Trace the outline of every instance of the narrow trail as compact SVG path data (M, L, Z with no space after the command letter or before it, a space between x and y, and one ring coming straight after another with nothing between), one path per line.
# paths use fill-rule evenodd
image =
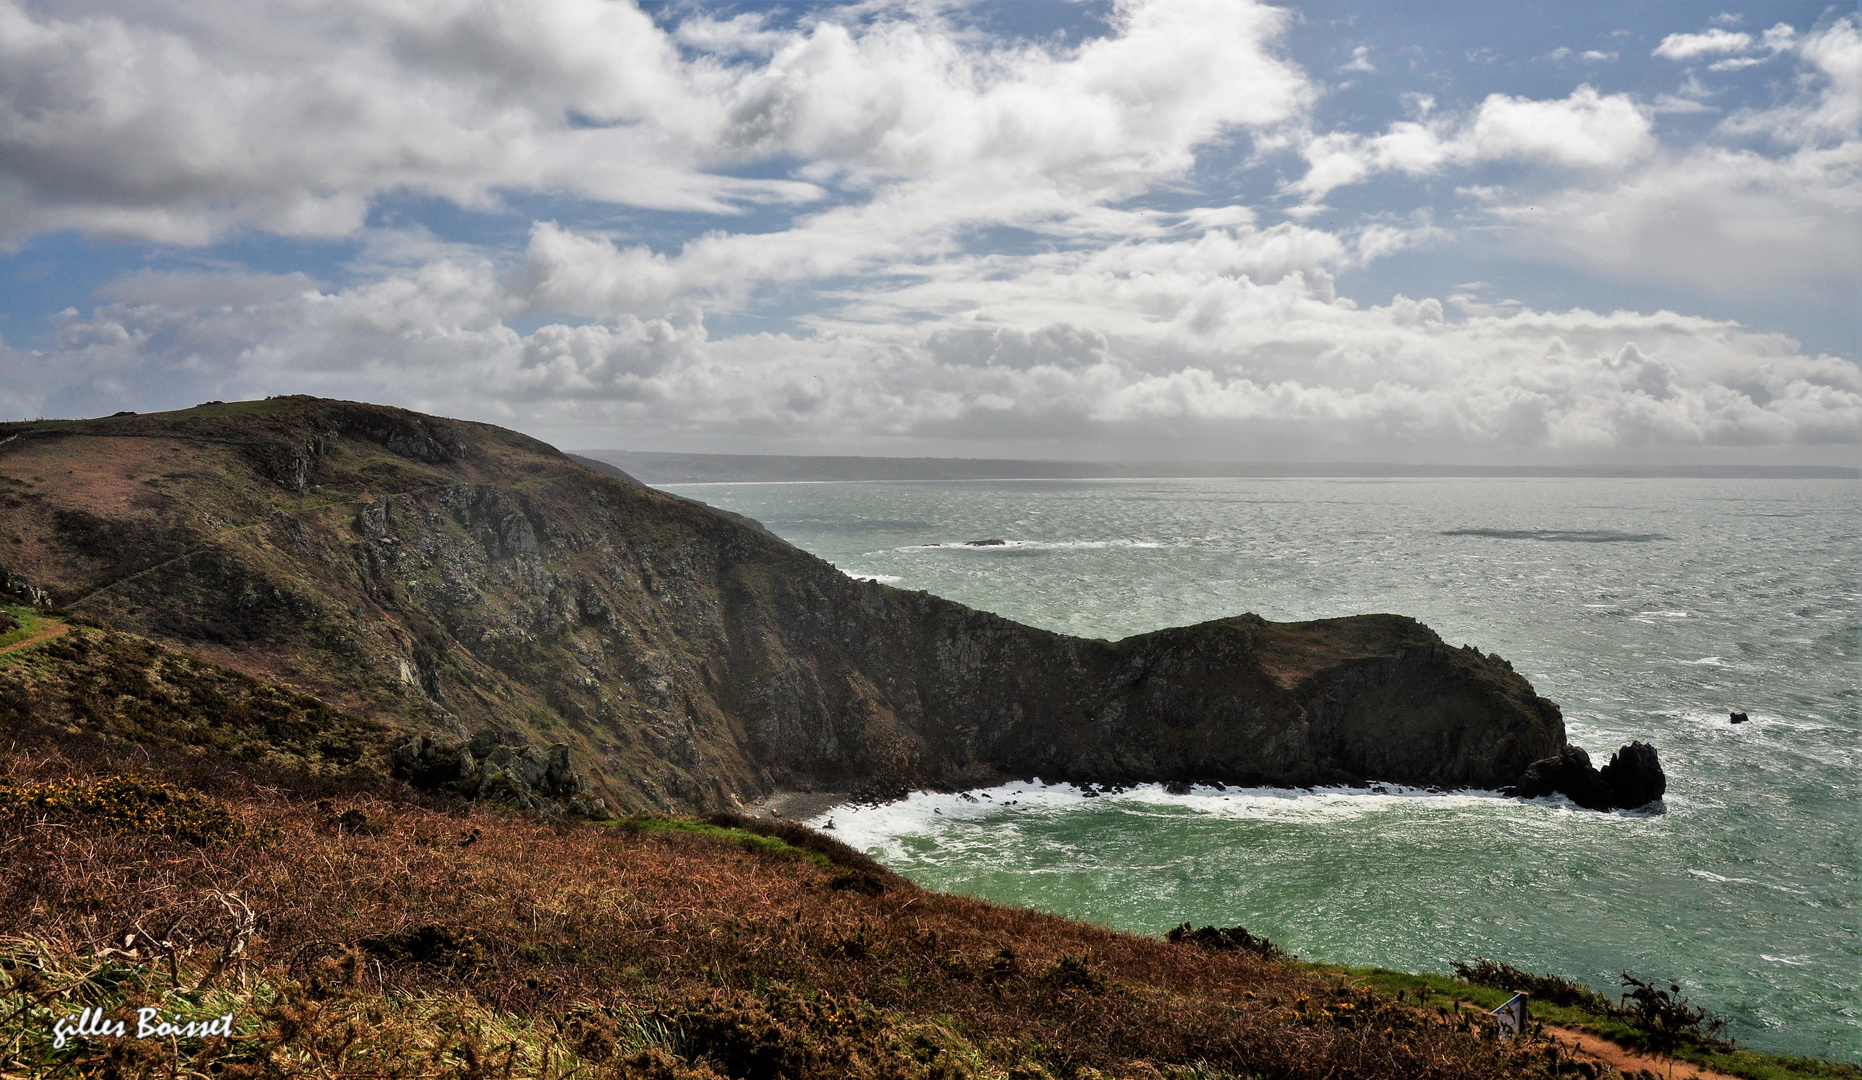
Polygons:
M0 656L16 651L21 650L66 633L68 629L68 625L62 622L54 622L38 633L18 642L0 648Z
M1681 1060L1642 1053L1580 1030L1547 1025L1544 1030L1546 1035L1580 1055L1602 1062L1626 1074L1632 1074L1639 1070L1646 1070L1665 1080L1723 1080L1737 1080L1729 1074Z

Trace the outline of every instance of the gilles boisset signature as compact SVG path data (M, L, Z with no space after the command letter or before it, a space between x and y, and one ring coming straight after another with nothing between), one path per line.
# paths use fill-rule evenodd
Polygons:
M183 1022L178 1014L167 1020L161 1020L158 1008L149 1007L138 1009L134 1038L202 1038L232 1035L234 1015L232 1011L211 1019ZM53 1049L63 1049L71 1036L121 1039L129 1036L126 1021L108 1019L101 1008L85 1008L81 1013L59 1019L54 1026Z

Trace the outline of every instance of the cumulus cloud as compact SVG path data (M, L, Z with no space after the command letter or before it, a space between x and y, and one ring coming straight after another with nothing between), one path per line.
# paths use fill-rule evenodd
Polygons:
M79 9L0 0L0 243L62 229L190 246L250 230L358 241L338 280L236 271L131 273L53 320L51 339L30 349L0 343L0 412L29 416L294 391L366 397L559 432L596 428L835 445L1096 432L1205 432L1217 447L1483 452L1852 443L1862 408L1856 364L1729 321L1659 312L1550 311L1453 295L1362 305L1339 293L1339 278L1405 250L1497 233L1534 257L1727 289L1853 278L1862 46L1853 18L1813 30L1671 35L1657 56L1799 65L1792 95L1761 110L1729 109L1711 141L1678 151L1662 145L1655 120L1706 95L1654 104L1583 84L1561 99L1493 93L1460 110L1411 93L1403 120L1378 131L1312 131L1316 85L1281 52L1286 12L1243 0L1122 0L1086 39L1003 39L964 28L962 9L886 3L829 7L787 22L762 9L653 19L630 3L595 0L276 4L98 2ZM507 249L368 225L386 198L410 194L486 211L519 194L549 201ZM1320 199L1381 174L1434 177L1457 169L1475 206L1471 219L1420 206L1312 227ZM1299 155L1305 172L1284 189L1304 201L1284 221L1199 175L1215 148L1246 168ZM613 207L679 211L677 227L626 231ZM1374 71L1369 45L1354 50L1345 70Z
M483 208L510 190L563 191L631 206L727 214L757 202L808 203L825 195L816 181L856 186L935 173L948 185L1025 185L1045 178L1078 199L1133 191L1191 163L1195 146L1236 127L1276 125L1297 113L1311 95L1303 74L1271 52L1286 15L1262 4L1167 0L1121 5L1114 33L1069 50L979 43L935 21L832 22L774 31L755 12L726 20L690 18L670 34L633 4L591 0L382 5L100 4L37 11L0 1L0 238L62 228L182 244L206 243L240 226L303 236L340 236L360 230L375 199L404 191ZM725 174L732 165L785 156L811 160L813 179L748 179Z
M1309 139L1303 151L1310 167L1304 176L1289 188L1315 202L1334 189L1386 171L1425 175L1446 166L1488 161L1534 161L1569 168L1607 168L1623 165L1646 153L1653 145L1649 115L1625 94L1602 95L1586 84L1559 100L1534 100L1493 93L1469 116L1394 123L1384 134L1368 138L1349 132L1337 132Z
M1607 183L1534 192L1529 206L1513 200L1495 202L1488 212L1520 230L1530 246L1587 267L1640 278L1657 275L1723 293L1818 291L1837 303L1851 303L1858 280L1857 251L1862 251L1862 27L1850 16L1806 35L1766 32L1770 39L1786 43L1803 66L1795 95L1768 109L1735 111L1718 125L1715 138L1677 153L1657 154ZM1767 154L1748 144L1756 136L1785 152Z
M1750 34L1730 31L1716 27L1700 33L1675 33L1667 35L1653 51L1652 55L1676 61L1685 61L1704 56L1744 51L1752 46L1753 40Z
M1676 313L1550 312L1424 297L1365 308L1335 294L1330 271L1357 257L1349 244L1301 226L1236 224L1199 234L1083 251L970 256L921 281L872 283L837 313L812 317L809 333L711 335L696 307L514 332L504 318L529 300L491 264L439 260L399 276L340 290L293 276L143 275L123 281L92 313L61 316L55 348L36 354L0 350L15 395L40 372L35 405L80 405L79 388L107 374L107 391L179 395L172 403L288 390L356 394L546 429L616 424L633 433L761 432L770 438L831 445L959 432L1006 441L1035 431L1134 431L1186 425L1241 445L1299 445L1343 451L1580 450L1640 446L1812 445L1853 441L1862 413L1862 374L1850 360L1806 354L1788 337Z

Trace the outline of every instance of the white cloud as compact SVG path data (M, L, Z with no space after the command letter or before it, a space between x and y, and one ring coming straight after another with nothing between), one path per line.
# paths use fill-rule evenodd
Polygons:
M934 178L948 188L1050 183L1070 209L1141 190L1190 166L1197 145L1239 128L1275 126L1299 114L1312 94L1303 74L1271 52L1286 14L1251 2L1157 0L1120 6L1114 33L1069 50L989 44L930 20L876 19L862 26L829 21L773 32L755 15L682 21L678 42L631 3L588 1L291 5L121 3L35 10L0 0L0 239L60 228L184 244L207 243L241 226L307 237L354 234L380 196L411 191L482 209L509 191L561 192L639 207L729 214L752 202L816 202L829 182L857 194L885 181ZM786 155L811 161L812 181L737 179L720 168Z
M1753 40L1750 34L1714 28L1701 33L1675 33L1667 35L1653 51L1652 55L1676 61L1685 61L1704 56L1744 51L1752 47Z
M1540 312L1521 305L1403 298L1365 309L1335 295L1329 271L1359 256L1331 235L1285 224L1264 229L1240 223L1191 236L1027 256L968 256L911 281L870 281L838 313L813 316L811 334L743 334L714 339L694 307L514 333L502 319L524 303L490 264L440 260L404 274L336 291L293 278L141 275L118 284L95 312L61 316L57 346L47 353L0 352L12 405L27 412L122 393L181 395L181 401L294 390L366 397L548 430L622 424L631 436L761 431L768 439L829 446L950 434L1009 441L1031 432L1197 430L1231 447L1260 439L1283 451L1619 450L1636 446L1812 445L1853 442L1862 412L1862 374L1850 360L1806 355L1790 339L1721 321L1661 313Z
M1854 360L1807 354L1786 336L1669 312L1542 312L1529 303L1456 294L1364 306L1337 294L1338 276L1409 249L1498 234L1531 258L1727 291L1816 288L1855 276L1862 44L1852 18L1806 33L1672 35L1657 55L1755 60L1762 46L1803 76L1783 104L1729 114L1710 144L1664 149L1654 117L1701 106L1706 90L1649 104L1586 85L1548 101L1494 92L1464 111L1406 95L1406 119L1379 131L1309 133L1315 85L1278 52L1286 12L1232 0L1129 0L1084 44L1000 40L959 26L961 10L904 3L827 8L795 27L755 10L719 18L700 10L658 24L629 3L584 0L247 6L150 3L30 8L0 0L0 241L55 228L194 244L245 229L361 239L346 286L291 275L142 273L112 282L90 312L66 311L42 350L0 345L0 410L23 416L128 395L167 403L288 391L367 397L557 431L579 425L813 441L1197 430L1270 448L1536 449L1823 444L1855 440L1862 388ZM1345 218L1336 229L1268 222L1232 194L1198 195L1198 169L1216 146L1252 167L1289 148L1305 157L1294 218L1311 223L1326 193L1386 173L1453 178L1475 205L1465 218L1393 209ZM411 192L485 210L516 191L561 198L568 212L533 224L521 251L501 252L361 224L386 195ZM596 228L604 203L708 213L716 227L666 242ZM773 311L785 333L730 333ZM786 179L738 177L774 161ZM1368 44L1346 67L1374 71Z
M1352 59L1341 67L1340 71L1352 71L1368 73L1376 73L1377 69L1368 57L1373 49L1369 46L1357 46L1352 49Z
M1310 164L1307 174L1289 187L1314 202L1337 188L1389 170L1415 175L1430 173L1442 167L1485 161L1531 161L1571 168L1609 168L1627 164L1652 148L1651 124L1643 109L1625 94L1602 95L1590 86L1580 86L1566 99L1541 101L1496 94L1489 95L1471 117L1440 116L1429 122L1402 121L1391 125L1384 134L1369 138L1341 131L1311 138L1302 152Z
M1495 203L1490 212L1522 230L1527 243L1564 261L1626 277L1674 279L1723 294L1787 293L1820 295L1836 303L1852 302L1858 279L1857 251L1862 251L1862 27L1847 17L1808 35L1781 35L1805 64L1797 95L1770 109L1736 111L1719 124L1721 140L1655 156L1609 183L1533 193L1529 209L1519 201ZM1757 136L1786 148L1782 155L1768 155L1741 144ZM1663 99L1662 111L1706 111L1684 99Z

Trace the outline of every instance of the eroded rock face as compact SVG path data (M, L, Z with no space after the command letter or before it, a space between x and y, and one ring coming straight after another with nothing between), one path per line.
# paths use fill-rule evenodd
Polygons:
M1386 780L1421 785L1499 787L1566 745L1560 712L1499 658L1448 645L1416 621L1390 614L1282 625L1247 615L1110 642L1056 635L922 593L854 580L744 519L592 470L516 432L366 405L299 398L89 421L0 424L0 495L17 534L0 569L63 604L265 678L281 677L335 706L459 750L412 752L412 770L468 770L476 786L520 802L550 785L551 752L524 748L567 744L609 806L632 811L728 808L779 788L827 788L881 795L923 786L962 787L1020 775L1112 785L1154 780L1302 785ZM512 732L509 744L476 750L468 732Z

